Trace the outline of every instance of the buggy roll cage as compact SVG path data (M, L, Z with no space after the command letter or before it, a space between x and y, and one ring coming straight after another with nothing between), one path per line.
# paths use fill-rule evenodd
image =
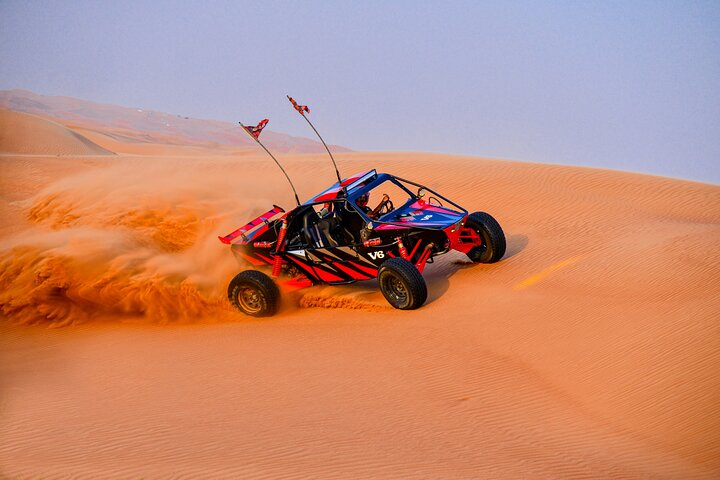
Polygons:
M345 209L357 213L365 222L377 225L387 224L394 225L398 222L386 221L378 219L372 219L355 204L355 200L360 196L387 181L391 182L406 192L411 199L420 199L418 195L407 188L403 183L423 189L434 196L443 200L454 207L465 216L468 215L468 211L464 208L441 194L424 185L386 173L378 173L374 169L369 171L372 175L365 175L346 185L342 186L337 184L341 189L336 198L317 200L322 194L318 195L303 203L288 213L293 217L313 206L328 203L343 203ZM272 220L271 224L276 233L281 225L278 221ZM369 180L368 184L357 189L356 184ZM435 230L436 228L418 226L413 227L419 229Z
M353 192L346 197L351 208L355 202L356 198L373 189L386 181L390 181L402 189L409 194L410 198L419 199L420 197L415 193L409 190L402 182L412 185L424 190L445 201L456 208L465 215L468 215L468 211L464 208L451 200L426 186L403 178L388 174L382 173L375 175L375 179L369 184ZM375 219L370 219L365 212L353 207L359 213L369 222L384 224L392 224L397 222L392 222Z

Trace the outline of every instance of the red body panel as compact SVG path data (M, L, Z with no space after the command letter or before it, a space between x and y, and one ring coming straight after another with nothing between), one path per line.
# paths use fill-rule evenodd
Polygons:
M474 230L462 226L454 231L453 232L454 227L449 227L444 230L448 237L450 242L450 248L466 254L474 247L483 245L483 239ZM467 219L466 215L462 222L463 225Z
M284 213L283 209L275 205L274 208L256 218L247 224L241 227L229 234L223 237L218 237L221 242L225 244L230 244L238 237L242 238L242 243L246 243L249 241L248 234L255 229L264 224L265 230L254 232L253 236L266 230L268 222L279 213Z

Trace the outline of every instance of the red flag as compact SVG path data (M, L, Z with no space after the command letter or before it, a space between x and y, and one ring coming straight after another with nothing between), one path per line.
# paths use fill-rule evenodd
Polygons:
M304 115L304 112L309 113L310 113L310 111L308 107L304 105L298 105L296 101L291 97L288 96L289 101L291 102L293 106L300 114Z
M268 119L263 119L263 120L259 122L257 126L244 126L245 130L256 139L259 139L260 134L263 129L269 121Z

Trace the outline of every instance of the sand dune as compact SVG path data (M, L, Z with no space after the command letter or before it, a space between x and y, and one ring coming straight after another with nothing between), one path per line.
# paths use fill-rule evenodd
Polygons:
M191 147L212 145L219 149L230 148L256 151L257 145L233 122L201 119L140 108L131 108L108 104L103 104L70 97L40 95L26 90L0 91L0 108L37 115L61 123L74 129L78 127L100 134L101 144L105 146L106 137L123 137L120 143L111 143L118 153L174 155L191 149L178 149L179 145ZM277 153L325 153L324 146L314 138L296 137L273 131L273 123L263 132L264 142ZM151 144L142 152L134 147L138 142ZM350 150L341 146L331 145L334 151L345 152ZM158 149L164 145L165 150Z
M94 143L76 132L54 122L32 115L0 109L0 153L9 154L68 155L110 155L114 153L107 150Z
M372 281L343 287L283 288L283 305L277 317L255 322L232 310L225 300L226 284L239 269L229 251L216 240L274 203L291 207L292 195L269 160L257 155L161 155L139 148L130 155L85 159L9 156L2 159L0 208L8 222L0 231L0 306L3 315L0 355L3 407L0 429L0 473L9 478L713 478L720 476L720 208L719 186L612 171L426 154L338 154L340 170L347 174L372 167L424 182L472 210L485 210L497 217L507 233L508 252L503 262L474 266L461 254L450 254L428 267L429 302L411 313L390 309ZM309 198L333 179L332 167L324 156L284 156L283 160L302 197Z

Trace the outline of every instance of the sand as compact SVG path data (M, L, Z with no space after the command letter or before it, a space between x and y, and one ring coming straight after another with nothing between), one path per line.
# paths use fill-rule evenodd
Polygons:
M7 153L49 155L110 155L113 153L107 150L91 141L79 133L47 119L15 111L0 109L0 154Z
M232 310L225 299L226 284L239 269L227 247L216 240L276 203L290 208L293 196L272 161L251 151L177 145L178 151L146 150L118 135L93 134L87 126L72 132L117 155L26 155L28 148L54 149L31 135L0 157L0 312L0 416L0 477L26 478L719 478L720 466L720 186L606 170L415 153L339 153L339 168L346 175L371 167L424 183L472 210L488 211L500 221L508 238L508 255L496 265L472 265L462 254L447 254L426 270L430 298L420 310L402 313L389 307L373 282L283 292L282 311L270 319L254 320ZM324 156L283 154L281 158L304 199L333 182L332 165ZM164 144L153 136L147 144Z

